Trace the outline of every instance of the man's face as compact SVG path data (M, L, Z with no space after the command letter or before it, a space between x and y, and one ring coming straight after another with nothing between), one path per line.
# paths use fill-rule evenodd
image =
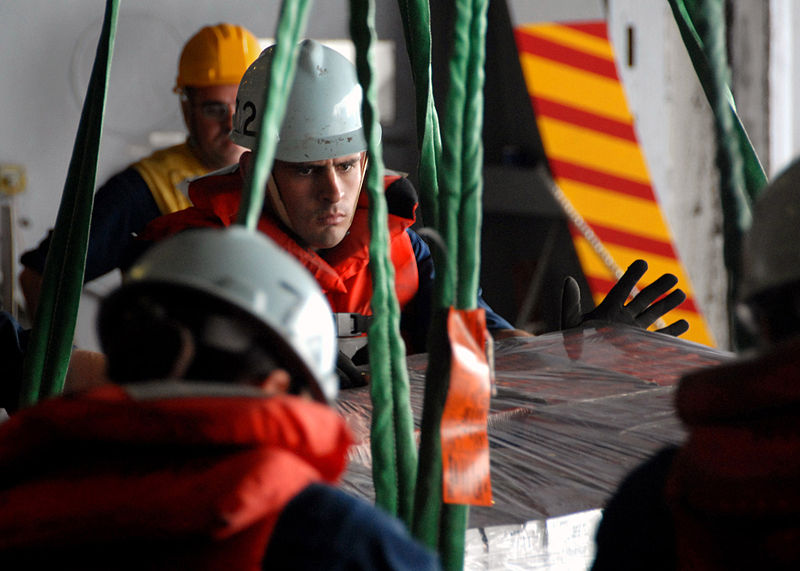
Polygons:
M333 247L340 243L347 233L352 222L361 188L364 152L328 160L301 163L292 163L276 160L272 170L274 178L293 230L312 249L325 249Z
M233 143L229 137L232 126L232 115L236 102L237 85L220 85L222 86L196 87L187 90L187 95L182 106L192 148L202 163L212 171L236 163L245 149Z

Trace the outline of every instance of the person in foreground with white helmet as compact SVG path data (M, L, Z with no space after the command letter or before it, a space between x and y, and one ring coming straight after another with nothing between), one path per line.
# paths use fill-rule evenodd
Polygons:
M596 537L597 551L594 570L661 569L800 569L800 436L800 202L800 160L796 160L762 190L754 205L752 225L745 234L739 291L742 320L751 327L760 344L729 363L686 375L677 388L676 409L689 434L681 447L667 447L629 474L607 506Z
M334 487L346 465L351 436L343 418L330 406L337 394L335 329L330 308L315 281L298 262L263 236L238 226L225 229L196 229L164 241L143 255L132 267L124 283L101 303L97 329L107 359L110 383L70 397L52 398L17 413L0 425L0 554L4 568L40 567L162 569L439 569L438 558L411 538L399 521Z
M186 208L191 204L179 186L185 179L202 175L237 162L244 149L228 138L238 85L244 72L261 51L257 38L244 27L227 23L202 28L187 41L181 53L174 92L179 95L183 117L188 133L186 142L156 151L110 178L97 192L94 201L84 280L91 281L117 268L125 271L141 251L134 239L147 223L158 216ZM49 235L34 249L23 253L19 262L24 266L19 278L30 316L34 315L40 293L42 276L50 243Z
M336 314L343 353L359 363L371 310L371 280L369 270L368 196L362 191L367 165L367 147L361 115L362 92L353 64L336 51L308 38L300 43L297 70L278 138L273 168L267 186L267 199L258 227L298 259L314 274ZM410 352L425 352L431 311L431 294L433 287L433 261L428 245L410 228L415 221L417 199L415 190L406 178L390 173L384 180L389 214L390 253L395 270L396 292L402 310L401 329ZM195 180L188 189L194 207L152 221L141 237L153 241L192 226L226 226L236 221L243 185L252 170L253 153L244 152L235 168ZM262 115L262 107L275 46L266 49L246 71L239 88L231 139L250 150L255 148ZM652 302L676 283L660 281L658 286L644 289L639 298L636 323L646 326L685 299L679 289L650 308ZM478 305L486 310L487 327L496 338L511 335L526 335L492 310L479 295ZM641 277L642 269L628 289Z

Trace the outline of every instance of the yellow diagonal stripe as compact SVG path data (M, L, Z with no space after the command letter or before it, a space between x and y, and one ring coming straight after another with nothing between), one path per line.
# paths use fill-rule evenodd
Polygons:
M519 56L529 95L533 98L545 99L601 117L628 124L634 124L622 86L618 80L594 74L541 56L520 52ZM545 151L549 158L650 186L650 179L644 156L637 142L607 135L594 129L550 117L537 115L537 124ZM588 223L672 244L669 230L654 196L643 198L561 178L557 182L578 213ZM607 40L556 24L522 25L522 31L586 55L587 68L596 56L615 64L613 48ZM693 297L691 285L677 256L655 254L636 246L634 242L626 246L609 243L603 244L605 251L623 271L636 258L645 259L650 267L641 287L665 273L674 273L679 279L679 285L689 297ZM575 237L574 244L585 275L613 282L615 278L585 237ZM669 323L681 318L690 322L690 330L683 338L713 346L713 341L701 314L680 308L667 315L665 321ZM592 292L596 302L600 302L606 292Z
M612 79L600 76L534 55L522 53L520 59L529 94L547 99L604 117L630 124L633 119L626 102L624 94L618 82Z
M636 142L624 140L575 125L544 117L537 120L544 149L549 159L565 161L595 170L641 183L649 184L649 174L641 150Z
M670 234L657 203L651 200L623 194L566 179L560 178L557 182L572 204L590 225L594 222L606 227L640 235L665 242L672 242Z
M609 42L602 38L554 23L552 24L526 25L519 28L520 30L531 35L538 36L551 41L582 52L595 56L614 61L614 54L613 49Z
M644 282L648 283L664 273L671 273L677 276L682 289L690 296L691 286L678 260L658 255L631 247L608 243L603 243L606 249L623 271L635 260L640 258L646 260L648 264L648 271L645 277ZM582 266L586 274L605 278L612 281L617 280L606 267L587 241L582 237L576 237L575 242L576 251L582 262Z

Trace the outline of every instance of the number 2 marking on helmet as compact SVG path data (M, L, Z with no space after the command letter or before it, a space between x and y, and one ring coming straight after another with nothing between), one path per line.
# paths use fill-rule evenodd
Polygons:
M246 115L241 119L242 123L241 130L243 135L256 137L257 132L249 128L255 120L257 115L257 109L255 104L251 101L246 101L242 107L241 112ZM236 100L237 112L239 109L239 99Z
M254 103L250 101L246 101L243 107L243 111L247 113L243 125L243 134L250 136L256 136L257 133L249 128L251 124L255 119L257 114L256 107Z

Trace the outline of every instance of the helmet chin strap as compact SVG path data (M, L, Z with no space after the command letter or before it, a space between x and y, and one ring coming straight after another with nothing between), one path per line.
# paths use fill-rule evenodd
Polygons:
M270 173L267 183L267 189L270 202L275 212L279 218L291 231L297 233L290 220L285 204L282 199L280 192L274 179L274 176ZM359 198L364 184L368 162L368 155L365 150L361 161L362 169L358 192ZM357 196L356 203L359 200Z
M294 232L295 231L291 223L284 203L281 197L279 190L271 172L267 182L267 189L271 205L281 221L290 229Z
M359 185L358 194L356 198L355 205L357 206L360 195L363 189L368 163L368 154L365 150L363 153L361 177Z

